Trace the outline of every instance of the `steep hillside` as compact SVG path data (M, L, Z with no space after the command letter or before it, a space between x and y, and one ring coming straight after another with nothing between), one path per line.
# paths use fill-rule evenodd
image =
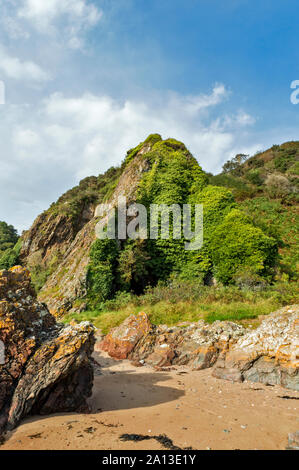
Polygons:
M147 169L147 161L141 157L143 152L150 149L150 143L146 142L133 162L125 162L121 168L111 168L102 176L86 178L76 187L66 193L44 213L38 217L29 231L24 234L21 255L22 260L30 269L36 288L40 291L39 295L40 299L47 302L51 310L55 312L64 312L73 307L80 306L82 298L86 297L87 287L87 269L89 262L89 253L92 245L95 240L95 226L97 221L94 217L95 208L99 203L104 202L116 203L118 195L125 195L130 201L136 191L141 173ZM127 152L129 157L132 152Z
M78 233L89 221L93 219L95 207L101 201L107 199L115 187L120 173L120 168L111 168L104 174L97 177L88 177L81 181L80 184L67 192L45 212L38 216L30 230L24 233L22 237L22 247L20 255L21 261L29 267L35 285L38 291L43 286L47 279L58 267L62 261L66 252Z
M271 282L277 273L277 241L262 227L254 224L241 198L224 183L219 185L219 177L209 177L201 168L184 144L173 139L162 140L161 136L156 134L148 137L145 141L129 151L121 167L111 169L103 175L88 178L63 196L35 221L31 229L23 236L21 258L31 271L40 300L47 302L52 312L62 314L69 310L78 311L88 308L100 308L101 304L119 292L130 292L141 294L147 286L173 278L188 282L195 279L201 283L219 282L225 284L237 283L245 276L253 283ZM95 207L101 202L107 202L116 207L119 195L126 196L128 203L134 202L141 203L147 208L152 204L178 204L181 208L185 203L204 204L204 247L197 251L185 251L185 238L177 239L173 236L166 240L159 235L156 240L96 240L95 227L98 221L94 216ZM243 182L248 169L244 169L244 175L227 174L219 176Z
M281 145L275 145L271 148L252 157L239 155L224 165L222 174L214 176L210 175L209 180L211 184L229 188L242 209L251 216L255 224L270 236L277 240L279 248L279 263L276 270L276 279L298 279L299 265L299 256L298 252L299 236L298 232L299 222L298 206L299 198L299 142L288 142Z

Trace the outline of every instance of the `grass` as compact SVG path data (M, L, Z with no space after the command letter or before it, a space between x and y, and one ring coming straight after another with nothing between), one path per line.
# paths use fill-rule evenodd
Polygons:
M144 295L139 296L123 293L114 299L99 306L99 310L85 311L79 314L69 314L62 320L67 323L72 320L78 322L87 320L107 334L111 328L118 326L131 314L136 314L142 311L148 315L154 325L164 324L171 326L184 322L193 322L203 319L208 323L212 323L217 320L227 320L244 323L256 319L261 315L266 315L285 305L298 302L295 290L296 286L289 283L275 287L271 287L258 291L239 289L234 286L222 287L213 287L201 286L195 283L182 283L169 286L158 286L148 290ZM255 321L255 326L259 323Z

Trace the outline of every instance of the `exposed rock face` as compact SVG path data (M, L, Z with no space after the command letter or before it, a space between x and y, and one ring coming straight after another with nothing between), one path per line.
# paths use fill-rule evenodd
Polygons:
M292 306L280 310L268 316L256 330L246 330L240 325L227 321L223 322L217 321L210 325L205 323L201 320L185 327L180 326L172 327L151 325L147 317L144 313L135 316L131 316L104 338L99 347L118 360L127 358L140 365L145 363L157 368L175 365L187 365L194 370L200 370L214 366L213 375L218 378L239 382L244 380L274 385L278 384L290 389L299 390L299 306Z
M63 258L57 268L49 278L39 294L39 298L42 302L46 302L49 308L50 312L60 317L68 311L77 311L81 308L74 305L77 299L82 298L86 295L87 279L87 267L89 263L89 253L92 245L96 239L96 233L95 229L98 219L93 218L94 210L90 221L86 220L84 225L75 236L60 238L59 246L56 246L56 250L60 249L63 254ZM151 145L146 144L138 153L131 163L125 168L111 197L106 203L111 205L111 207L115 207L118 202L118 197L123 196L127 198L128 204L135 201L137 189L141 178L144 172L148 171L149 167L149 163L143 155L151 149ZM34 250L33 242L31 242L31 251ZM31 236L34 240L34 234L31 229ZM32 253L29 259L33 259L34 252ZM44 241L46 247L49 243Z
M66 326L58 324L45 305L37 301L31 285L29 271L20 267L15 267L8 271L0 271L0 343L4 349L4 359L0 365L0 432L15 427L22 418L31 413L38 413L42 414L66 411L74 411L86 408L86 398L90 396L93 383L93 371L90 360L94 344L94 329L92 325L86 322L75 326Z
M173 365L190 365L194 370L198 370L210 367L215 363L221 351L225 350L241 336L245 331L242 327L231 322L216 322L210 326L201 321L190 325L186 327L173 327L169 328L165 326L158 327L151 325L146 315L143 313L136 316L131 316L120 326L112 330L112 332L106 336L100 347L114 358L121 359L129 358L136 363L146 363L155 367L163 367Z
M149 333L151 329L151 325L147 317L143 312L136 316L133 315L129 317L118 327L114 329L105 337L100 346L102 350L108 352L110 356L119 359L123 359L127 358L141 338Z
M242 337L238 341L226 354L222 354L218 361L212 375L216 377L233 381L241 381L245 380L273 385L278 384L290 389L299 390L299 306L292 306L280 310L268 316L256 330L247 333Z

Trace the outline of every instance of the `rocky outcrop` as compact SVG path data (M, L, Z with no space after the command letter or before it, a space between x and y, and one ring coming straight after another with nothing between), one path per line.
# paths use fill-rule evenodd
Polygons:
M114 329L105 337L100 346L103 351L108 352L109 355L117 359L126 359L140 340L149 333L152 327L147 317L143 312L136 316L133 315L129 317L118 327Z
M78 232L74 237L69 239L69 243L65 244L65 240L62 239L60 244L63 249L63 255L56 270L51 275L39 293L39 298L42 302L46 302L51 312L57 316L61 316L68 311L78 312L82 304L78 303L78 299L82 298L86 295L87 281L87 269L89 262L89 253L92 245L96 239L96 232L95 227L99 219L93 218L94 210L92 216ZM151 148L151 144L145 144L123 171L121 175L114 191L109 199L105 203L110 204L112 208L117 206L119 196L125 196L127 200L128 204L135 201L137 189L141 178L144 172L148 171L149 167L149 163L144 156Z
M107 352L116 359L129 359L136 365L148 364L156 368L185 365L194 370L198 370L213 367L213 375L218 378L236 382L249 381L274 385L278 384L289 389L299 390L299 306L292 306L280 310L268 316L256 330L246 330L240 325L226 321L222 322L217 321L212 324L205 324L203 320L182 326L170 327L152 325L145 313L127 318L119 327L113 329L100 344L99 348Z
M151 325L146 315L142 313L137 316L132 315L123 323L108 334L100 345L101 349L107 352L113 357L119 359L127 358L140 365L146 363L154 367L165 367L173 365L189 365L194 371L210 367L215 363L220 353L227 349L243 335L245 331L241 326L230 322L216 322L211 325L205 324L202 320L187 326L172 327Z
M278 384L293 390L299 390L299 306L293 306L284 308L268 316L256 330L247 333L239 339L235 345L226 352L221 355L213 372L214 377L240 382L245 380L273 385Z
M0 345L2 349L0 365L0 432L6 429L14 428L22 418L32 413L45 414L56 412L82 410L87 407L86 400L91 394L93 382L93 371L90 360L94 344L94 329L92 325L86 322L73 326L58 324L45 305L37 301L31 282L29 272L25 269L18 266L8 271L0 271Z

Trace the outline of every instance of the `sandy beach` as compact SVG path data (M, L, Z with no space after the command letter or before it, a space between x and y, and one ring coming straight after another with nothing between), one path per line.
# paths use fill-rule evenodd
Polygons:
M179 367L164 371L156 371L149 367L136 367L126 360L116 361L101 353L95 353L95 358L102 368L96 368L93 395L90 400L91 414L63 414L25 419L16 430L11 433L1 450L12 450L95 449L116 450L133 449L157 450L166 448L154 439L137 442L123 442L119 437L124 434L139 434L149 436L166 435L177 446L181 448L191 447L195 449L286 449L288 433L297 431L299 427L299 393L290 391L277 386L268 386L250 383L234 384L211 377L211 369L200 371L191 371L183 367Z

